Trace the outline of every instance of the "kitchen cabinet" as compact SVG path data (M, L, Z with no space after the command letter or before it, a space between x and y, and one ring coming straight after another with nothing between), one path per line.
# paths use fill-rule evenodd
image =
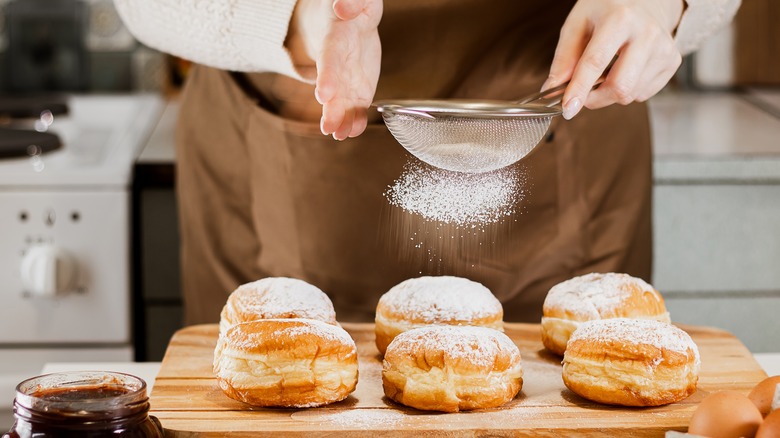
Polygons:
M651 101L654 142L654 285L663 293L673 320L684 323L717 326L736 334L753 352L776 351L779 345L776 337L769 335L780 331L780 270L776 267L780 259L780 116L780 91L753 91L739 95L719 93L691 94L661 94Z
M182 306L179 273L179 250L178 219L175 196L175 173L174 134L179 105L176 101L170 101L135 165L133 192L133 332L136 361L161 360L170 338L182 325Z

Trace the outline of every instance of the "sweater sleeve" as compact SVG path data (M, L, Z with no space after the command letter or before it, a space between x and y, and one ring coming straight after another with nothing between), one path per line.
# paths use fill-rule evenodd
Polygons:
M742 0L686 0L687 8L680 20L675 37L677 47L683 55L689 54L698 49L706 39L728 24L734 17Z
M284 45L296 0L113 0L124 23L137 39L148 46L195 62L226 70L260 72L275 72L308 82L312 79L303 77L294 64L288 51Z
M304 77L294 64L284 44L296 0L113 0L125 24L138 40L151 47L195 62L227 70L261 72L275 72L312 83L314 78ZM683 55L693 52L711 35L730 22L740 5L740 0L686 0L687 8L680 21L676 34L676 44Z

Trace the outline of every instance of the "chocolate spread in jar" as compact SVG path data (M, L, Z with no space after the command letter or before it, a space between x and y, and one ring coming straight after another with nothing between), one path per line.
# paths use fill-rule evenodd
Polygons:
M2 436L10 438L82 437L87 438L106 436L128 438L163 437L162 429L156 418L148 416L149 406L145 382L140 378L126 374L102 372L69 372L44 375L26 380L18 385L14 406L15 423L11 431Z

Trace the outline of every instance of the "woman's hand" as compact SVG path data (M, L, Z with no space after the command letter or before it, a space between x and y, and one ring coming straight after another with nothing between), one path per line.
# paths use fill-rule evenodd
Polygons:
M361 134L367 126L367 110L372 102L378 81L381 58L381 47L377 29L382 13L382 0L299 0L292 20L288 43L296 59L294 47L299 44L316 66L316 82L315 97L322 106L321 131L326 135L332 135L334 139L341 140ZM299 59L296 64L305 65Z
M683 0L578 0L563 25L548 79L542 89L550 88L570 80L562 101L564 118L571 119L584 107L592 109L600 108L616 103L626 105L635 101L645 101L662 89L675 73L681 62L681 56L675 45L672 35L683 11ZM615 62L606 77L606 81L595 90L590 90L614 58Z

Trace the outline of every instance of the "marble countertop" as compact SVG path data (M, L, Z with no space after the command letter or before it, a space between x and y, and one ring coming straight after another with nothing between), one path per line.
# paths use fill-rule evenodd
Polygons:
M150 136L145 147L141 152L137 160L137 164L145 165L168 164L172 164L176 162L175 151L175 137L176 123L180 106L177 98L168 101L167 105L160 118L156 127Z
M748 90L747 97L751 102L778 117L780 117L780 89L766 89L754 88Z
M743 93L662 93L649 100L654 148L654 176L656 183L706 182L711 183L757 183L780 182L780 91L770 90L751 90Z
M707 159L780 155L780 144L777 140L780 133L780 119L770 112L774 103L780 111L780 93L753 90L749 93L704 93L678 93L666 92L653 97L649 102L653 130L655 159L666 160L697 157Z

